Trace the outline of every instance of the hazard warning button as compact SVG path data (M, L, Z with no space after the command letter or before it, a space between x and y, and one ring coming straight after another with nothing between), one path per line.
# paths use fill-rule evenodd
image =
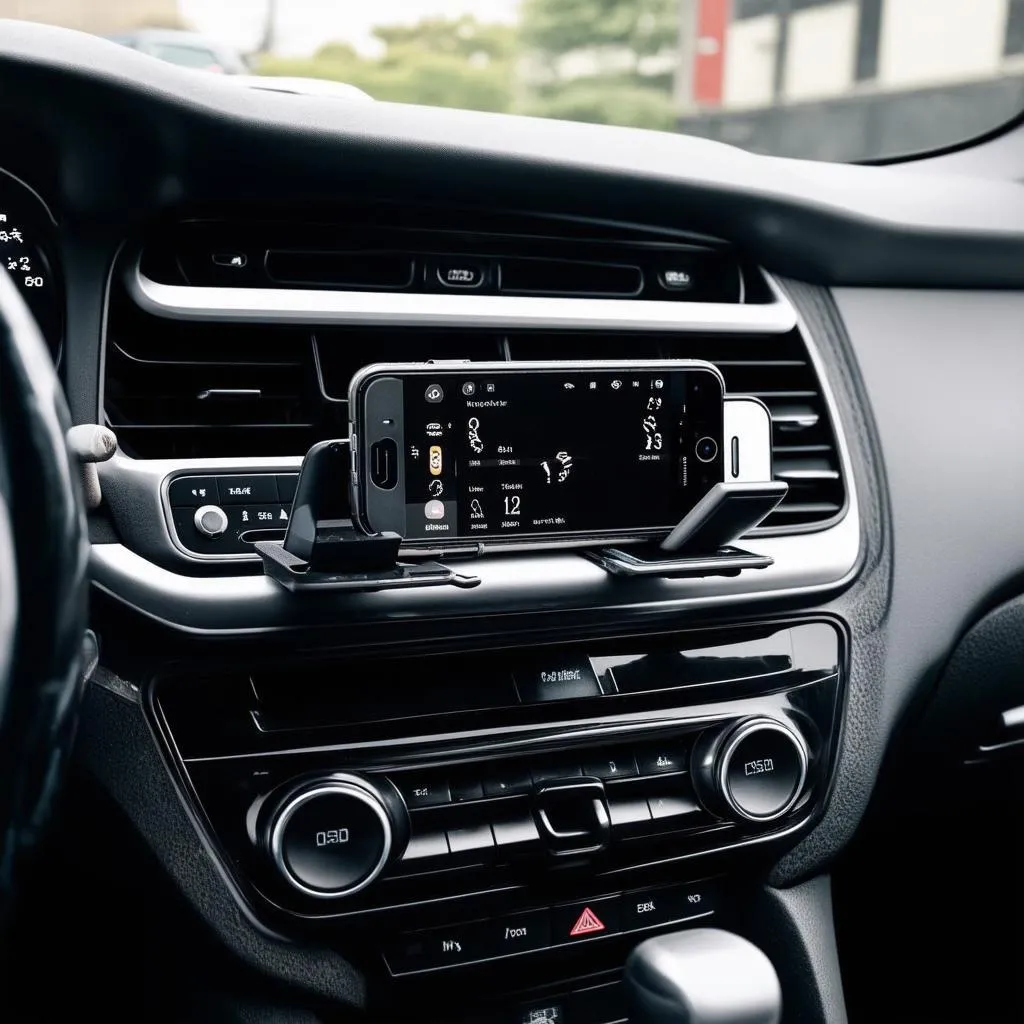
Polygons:
M556 943L575 942L621 932L620 902L614 898L575 903L553 908L553 939Z

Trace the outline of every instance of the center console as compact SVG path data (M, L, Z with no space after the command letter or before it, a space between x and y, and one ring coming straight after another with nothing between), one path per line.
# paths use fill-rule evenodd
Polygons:
M822 618L478 652L422 650L417 657L256 666L158 678L149 689L149 714L185 799L245 913L264 930L296 940L334 946L367 973L371 1013L395 1021L415 1006L415 1020L476 1021L506 1019L511 1004L520 1020L603 1024L624 1019L618 980L627 953L642 936L741 916L746 892L784 845L808 831L828 797L841 716L846 641L838 622Z

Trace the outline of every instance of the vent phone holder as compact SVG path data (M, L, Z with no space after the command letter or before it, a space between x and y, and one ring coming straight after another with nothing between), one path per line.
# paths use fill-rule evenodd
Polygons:
M262 560L265 574L293 592L343 589L361 591L445 585L472 587L480 582L479 577L460 574L438 562L407 564L398 561L398 552L402 539L398 533L389 532L367 535L356 528L347 514L345 500L349 466L349 445L347 439L321 442L313 446L303 460L288 527L283 542L261 541L254 545Z
M715 575L735 575L744 569L766 568L773 563L772 557L757 554L732 546L734 541L759 524L782 500L788 492L788 483L774 481L728 482L714 485L662 542L624 549L606 548L588 552L589 556L611 574L619 576L656 576L673 578Z
M461 574L436 561L405 563L397 561L402 537L393 531L367 535L353 525L344 503L349 457L348 440L332 440L313 445L301 466L291 517L283 542L261 541L254 545L263 562L265 574L291 591L347 589L357 591L447 585L469 588L480 583L478 576ZM660 544L591 550L584 553L612 575L678 578L736 574L745 569L766 568L773 559L732 546L733 541L758 525L785 497L789 485L780 481L718 483L705 495Z

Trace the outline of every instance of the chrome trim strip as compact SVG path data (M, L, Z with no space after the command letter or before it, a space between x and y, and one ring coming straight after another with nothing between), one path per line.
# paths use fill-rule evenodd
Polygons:
M852 511L857 513L858 507L855 479L843 422L838 414L836 401L827 370L812 333L803 317L792 303L783 286L779 285L771 275L761 271L775 294L780 296L793 310L796 321L796 327L804 343L813 369L817 378L827 414L834 434L841 467L840 479L844 482L845 502L833 521L810 527L827 535ZM798 536L799 526L769 527L757 527L749 537L752 543L761 544L763 537L784 533Z
M349 593L323 593L316 601L296 602L291 594L266 576L189 577L161 568L120 544L97 544L92 547L91 572L97 586L153 618L192 633L243 633L335 625L363 620L424 619L549 611L549 616L565 612L614 610L626 618L642 618L654 611L665 613L714 608L742 601L751 602L835 592L853 580L860 556L860 521L856 506L852 504L845 517L833 527L812 534L756 537L751 546L774 559L774 564L764 569L747 571L737 576L671 580L659 578L629 580L628 585L617 585L603 569L581 555L568 552L482 557L473 563L482 585L469 592L452 587Z
M678 331L786 333L796 325L795 311L769 280L776 299L766 304L726 304L693 302L455 294L424 294L261 288L224 288L165 285L144 276L136 263L126 281L135 302L148 312L165 318L202 321L440 327L514 328Z

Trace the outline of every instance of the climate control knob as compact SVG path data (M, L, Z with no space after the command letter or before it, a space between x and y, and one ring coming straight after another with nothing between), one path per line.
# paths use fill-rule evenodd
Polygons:
M194 524L197 530L206 537L215 538L221 535L228 529L228 518L223 509L215 505L205 505L198 508L194 515Z
M292 887L307 896L332 899L351 895L369 886L392 860L401 856L409 839L408 815L400 794L387 779L373 780L355 774L339 773L295 785L273 802L262 816L265 823L261 831L263 844L281 876Z
M809 756L805 740L796 728L772 718L759 717L740 721L717 736L703 738L694 749L693 777L702 797L713 809L744 821L766 823L782 817L790 811L802 795L807 777Z

